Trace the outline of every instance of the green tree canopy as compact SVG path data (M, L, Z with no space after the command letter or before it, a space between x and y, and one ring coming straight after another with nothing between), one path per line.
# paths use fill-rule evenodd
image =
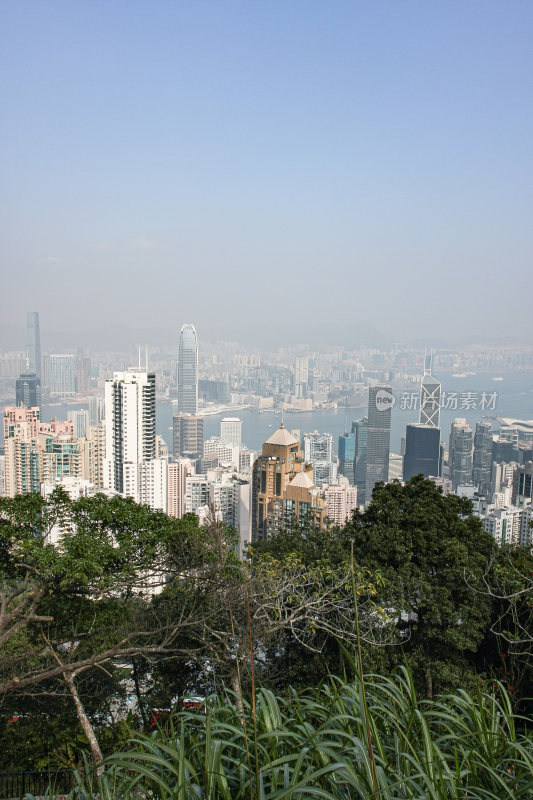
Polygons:
M472 516L470 501L452 494L445 497L432 481L416 476L404 485L397 482L377 485L366 513L356 512L341 533L346 547L352 542L357 563L371 570L380 570L386 582L380 592L381 601L397 619L398 630L404 641L403 649L409 656L418 676L424 675L427 695L432 695L434 682L439 690L450 685L461 686L468 657L477 650L489 623L491 608L491 599L475 591L472 587L485 573L496 551L494 540L484 531L480 520Z

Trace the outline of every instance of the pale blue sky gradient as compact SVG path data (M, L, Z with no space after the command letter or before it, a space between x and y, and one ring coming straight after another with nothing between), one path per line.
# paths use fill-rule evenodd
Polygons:
M353 1L141 2L137 0L70 2L16 0L2 5L1 140L1 264L8 278L0 303L1 320L19 324L28 309L40 309L42 329L87 329L111 321L139 328L156 325L176 329L189 320L212 336L261 324L267 341L269 325L294 311L286 336L304 341L306 330L324 326L324 343L349 335L352 323L369 323L393 338L531 334L533 182L533 2L358 2Z

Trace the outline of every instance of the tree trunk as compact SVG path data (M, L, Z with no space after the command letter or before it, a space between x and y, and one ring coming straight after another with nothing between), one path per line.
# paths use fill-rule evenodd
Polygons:
M149 725L149 721L147 717L142 696L141 694L139 681L138 676L138 671L136 659L137 658L133 657L132 662L132 670L134 682L135 691L137 699L137 702L145 731L148 730Z
M236 708L240 716L242 717L244 712L241 692L241 688L237 668L236 668L231 671L230 682L231 687L235 695L235 700Z
M87 716L77 690L74 679L74 675L69 672L63 672L64 678L73 698L78 718L84 733L88 739L96 769L96 774L99 775L103 773L105 768L103 762L103 756L93 728L90 721Z
M425 673L426 695L426 699L433 699L433 684L431 671L429 667L427 667Z

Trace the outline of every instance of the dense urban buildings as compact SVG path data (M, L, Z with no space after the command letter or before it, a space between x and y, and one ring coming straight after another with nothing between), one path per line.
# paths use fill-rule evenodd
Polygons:
M49 423L41 422L39 408L5 407L3 423L5 458L4 492L7 497L40 491L42 482L58 480L68 476L83 477L85 464L84 441L75 438L72 423L53 421Z
M471 499L474 512L497 540L529 546L532 490L533 422L498 416L494 406L496 392L474 392L464 383L465 392L442 391L441 380L433 375L433 365L452 373L457 389L486 356L467 362L440 351L431 359L409 351L387 353L363 348L352 354L341 348L322 353L291 344L271 353L236 353L229 343L206 344L206 352L200 361L195 326L184 325L180 334L181 390L176 384L176 354L168 344L166 360L162 350L149 355L155 368L114 371L117 363L131 363L134 353L99 354L80 347L41 355L42 379L29 368L31 341L34 352L40 349L37 312L30 312L26 349L0 355L0 378L8 387L4 454L0 453L0 494L49 490L57 484L86 496L96 491L118 492L176 516L192 511L204 525L213 515L238 529L242 554L252 536L269 536L287 525L305 525L311 516L321 525L341 525L357 507L368 505L376 481L407 480L418 473L430 478L446 492L454 491ZM265 442L256 437L263 421L264 434L286 414L305 427L291 433L282 426ZM394 418L396 440L402 413L408 414L400 455L390 452L390 428ZM368 404L368 416L348 424L348 409ZM155 433L156 371L158 375L157 404L162 403L165 421ZM241 443L251 435L254 446L263 441L260 457ZM476 401L485 403L482 415L469 416L469 404ZM444 418L450 432L448 452L440 438ZM55 405L64 422L42 422L41 405L48 420L55 416ZM466 409L449 428L453 416L448 409ZM267 487L262 493L263 465ZM246 408L244 425L238 410ZM171 430L170 450L165 444Z

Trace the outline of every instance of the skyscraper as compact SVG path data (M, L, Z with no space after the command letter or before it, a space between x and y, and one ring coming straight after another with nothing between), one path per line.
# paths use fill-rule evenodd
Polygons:
M407 424L406 433L406 447L403 462L403 478L406 482L415 475L422 474L426 477L439 476L440 446L440 429L427 424Z
M203 453L204 439L204 418L198 415L182 414L173 414L173 449L174 457L182 456L193 459L201 457Z
M104 461L104 487L134 498L138 503L141 499L141 463L155 459L155 374L139 370L130 370L122 372L115 372L113 379L105 381L105 411L106 455Z
M419 422L424 425L428 425L435 428L439 428L441 393L441 383L431 375L432 361L432 356L425 356L424 374L421 382L420 405L420 411Z
M16 381L16 405L19 406L22 404L27 408L41 406L41 393L40 378L33 372L23 372Z
M350 485L354 486L355 476L354 470L355 462L355 433L346 433L338 438L339 472L348 479Z
M75 362L74 355L68 354L51 354L49 357L49 367L50 373L49 377L50 395L57 398L75 396Z
M28 371L36 374L39 379L41 378L41 350L40 335L39 312L27 312L27 325L26 329L27 355L29 362Z
M456 418L452 424L450 433L448 463L449 473L449 477L452 482L454 492L459 485L470 484L472 481L472 472L473 460L472 456L473 444L473 433L465 418Z
M365 501L366 471L368 440L368 417L352 422L352 431L355 437L354 456L354 481L357 488L357 499L359 505L364 505Z
M184 324L180 330L178 361L178 412L194 415L198 414L198 344L196 331L192 324Z
M390 434L391 411L394 400L391 387L370 387L369 392L368 419L368 438L365 489L365 505L370 504L374 487L377 482L386 482L388 478Z
M473 471L472 476L474 485L478 487L479 491L486 496L490 493L491 481L492 455L493 436L490 423L481 421L476 423L474 439Z

